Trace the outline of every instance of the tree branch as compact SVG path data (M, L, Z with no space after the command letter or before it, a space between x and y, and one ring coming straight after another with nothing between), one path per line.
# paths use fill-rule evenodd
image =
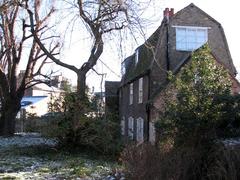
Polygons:
M27 9L27 11L29 15L30 19L31 33L33 34L34 38L39 46L46 55L57 64L64 67L69 69L77 73L78 71L78 69L74 66L64 63L58 59L53 56L45 47L42 43L40 39L38 37L34 28L34 20L32 11L29 9Z

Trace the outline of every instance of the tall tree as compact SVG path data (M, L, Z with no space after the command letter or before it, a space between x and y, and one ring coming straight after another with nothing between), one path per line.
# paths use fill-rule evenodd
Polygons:
M42 74L42 69L45 64L49 62L45 52L44 53L38 45L32 34L30 33L29 28L30 27L27 23L28 15L25 11L25 8L31 4L33 7L35 20L34 31L35 36L42 40L49 42L50 37L46 35L47 30L45 26L46 23L54 11L53 6L50 6L46 15L44 17L40 8L41 0L11 0L13 1L6 0L2 0L0 4L0 135L4 135L6 136L13 135L15 128L15 118L21 107L21 100L24 95L25 90L37 84L49 82L49 74ZM19 66L25 64L26 62L25 68L20 79L18 76ZM48 49L51 53L56 55L57 46L53 46Z
M80 20L83 22L82 30L83 32L86 28L92 39L92 45L89 56L81 66L80 68L77 67L64 62L54 56L46 49L44 45L35 33L36 32L35 25L34 12L28 8L28 11L30 16L32 32L37 42L43 51L57 64L75 72L77 76L77 91L79 95L80 99L85 97L86 83L86 75L90 70L94 70L94 67L99 59L103 52L104 44L104 36L110 35L114 31L120 31L124 29L129 28L137 27L141 29L139 14L143 11L143 9L139 9L141 2L133 0L79 0L75 1L69 0L67 2L73 6L71 7L77 8Z

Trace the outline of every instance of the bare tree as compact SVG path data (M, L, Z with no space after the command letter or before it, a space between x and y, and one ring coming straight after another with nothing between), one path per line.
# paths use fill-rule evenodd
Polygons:
M15 118L21 107L21 100L24 95L24 91L28 88L40 83L45 83L49 82L49 75L43 74L42 71L43 66L50 62L44 51L43 52L30 32L30 27L27 23L29 14L25 13L30 4L33 6L35 22L34 27L34 35L43 42L43 39L48 41L52 38L45 35L48 30L46 28L46 23L54 11L54 9L51 5L45 17L42 14L40 8L41 4L41 0L2 0L0 4L0 135L7 135L5 136L13 135L15 127ZM25 70L22 77L19 80L18 73L19 64L24 62L26 63ZM48 47L48 51L53 55L57 55L57 46Z
M141 12L137 12L140 2L137 0L79 0L75 1L71 0L66 0L68 4L71 4L73 8L78 8L78 16L83 23L83 28L86 28L92 39L92 44L89 56L81 66L80 68L70 64L64 62L52 55L52 53L48 51L35 32L36 32L34 13L31 9L27 9L30 16L31 30L33 34L36 41L42 50L57 64L75 72L77 76L77 91L80 96L80 99L85 97L86 83L86 75L90 70L94 70L94 67L99 59L99 58L103 52L104 44L104 36L108 35L115 31L120 31L126 28L130 28L138 27L138 29L141 29L140 23L140 19L138 15Z

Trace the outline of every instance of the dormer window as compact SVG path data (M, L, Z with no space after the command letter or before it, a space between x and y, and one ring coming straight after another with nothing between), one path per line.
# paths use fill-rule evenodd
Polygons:
M136 66L139 60L139 51L140 50L136 49L135 54L135 64Z
M207 42L208 40L208 27L203 27L185 26L174 26L176 29L176 50L183 51L193 51L197 49Z
M123 62L121 65L121 72L122 76L125 75L126 71L125 63Z

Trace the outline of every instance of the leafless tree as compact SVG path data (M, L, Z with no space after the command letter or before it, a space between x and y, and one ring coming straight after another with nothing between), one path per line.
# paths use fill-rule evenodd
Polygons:
M45 34L48 32L45 25L51 15L53 14L54 10L53 6L50 4L48 11L44 16L41 10L41 0L2 0L0 3L0 135L7 135L5 136L13 135L15 127L15 118L21 107L21 100L24 95L24 91L28 88L40 83L45 83L49 82L49 75L42 73L43 66L49 63L48 57L44 51L42 51L30 31L30 26L27 22L29 17L26 12L26 8L33 7L35 21L34 28L34 35L42 42L50 42L51 37ZM58 47L57 45L48 46L48 52L53 55L57 55ZM18 78L18 69L21 63L26 63L25 70L22 74L21 78Z
M77 8L78 12L78 17L83 23L83 29L87 29L88 34L89 33L92 40L92 44L90 52L88 57L83 64L79 68L69 63L64 62L52 55L52 53L48 51L37 35L36 32L34 13L31 9L27 9L30 16L31 28L33 34L36 41L42 50L57 64L75 72L77 76L77 91L81 98L85 98L86 82L86 75L90 70L94 70L94 67L99 59L100 56L102 55L105 41L104 37L114 32L123 30L127 28L131 29L135 27L141 30L141 25L139 15L140 11L138 11L139 7L141 3L139 0L76 0L78 1L70 0L63 1L69 4L74 8ZM81 31L79 29L79 34ZM78 61L81 62L81 60Z

